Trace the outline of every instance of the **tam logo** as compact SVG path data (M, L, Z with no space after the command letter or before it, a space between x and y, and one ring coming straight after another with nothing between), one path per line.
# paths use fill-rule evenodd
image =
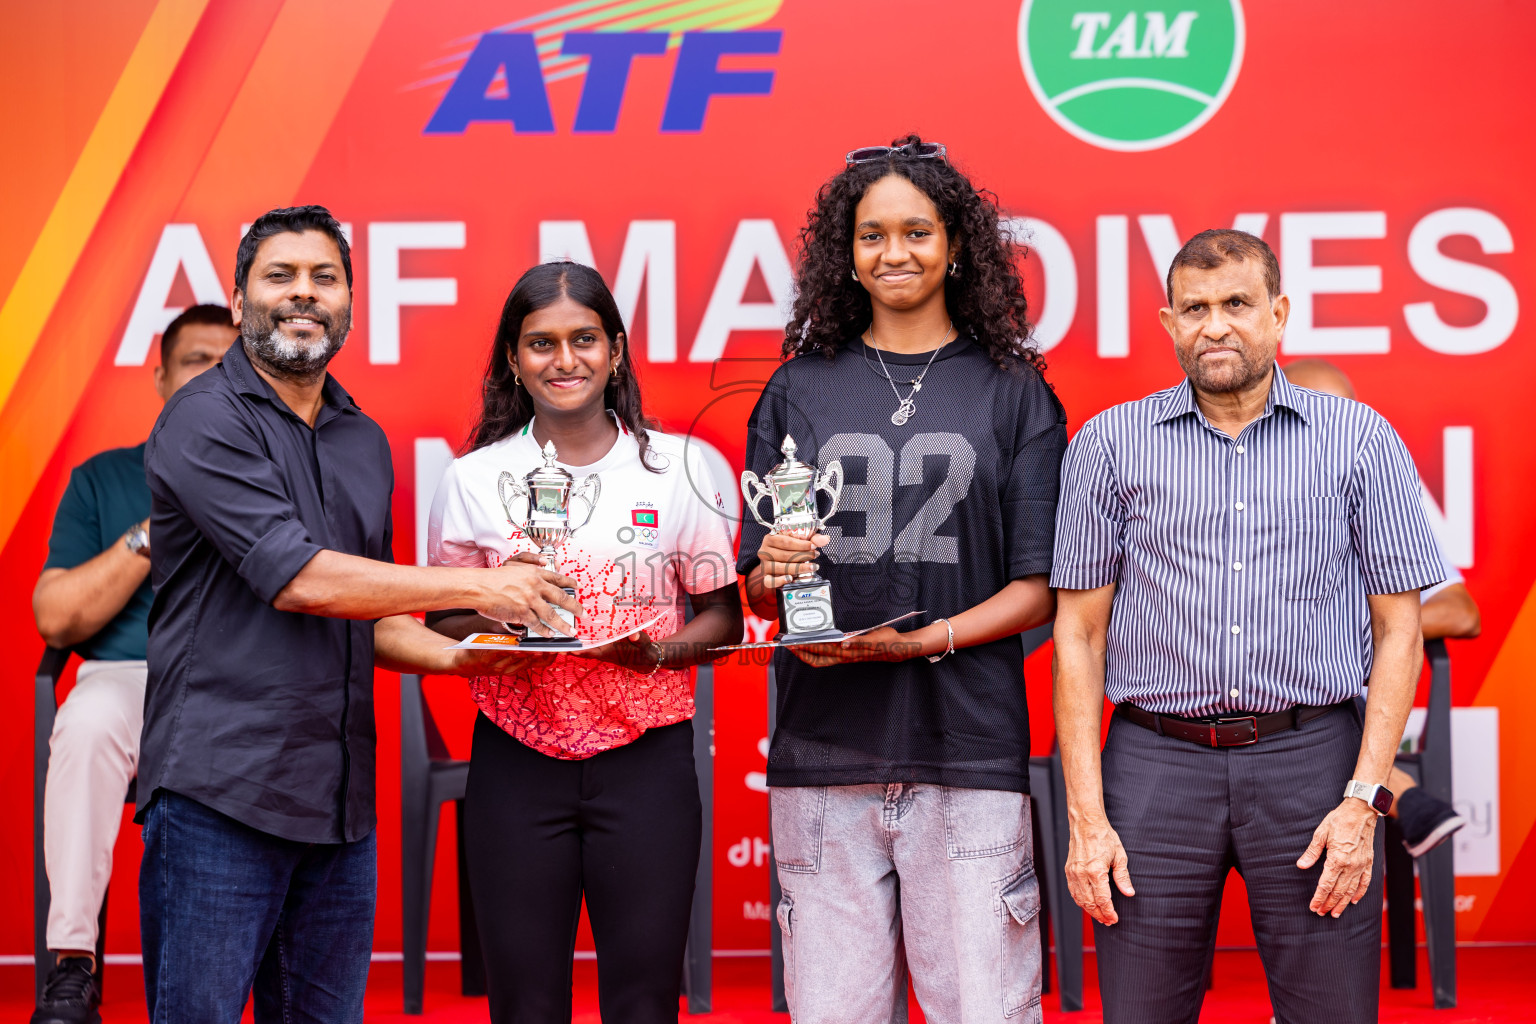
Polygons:
M1215 115L1231 91L1241 65L1245 42L1245 28L1240 0L1181 0L1176 10L1141 10L1122 2L1102 0L1022 0L1018 38L1021 63L1031 89L1044 111L1061 127L1080 140L1105 149L1132 152L1161 148L1188 137Z
M1109 26L1112 15L1108 12L1078 12L1072 17L1071 27L1080 32L1077 45L1070 54L1071 59L1109 58L1188 57L1188 40L1193 23L1200 13L1196 11L1179 11L1170 26L1166 14L1159 12L1144 13L1145 29L1137 46L1137 12L1130 10L1098 47L1094 45L1098 31Z
M507 122L518 134L553 133L555 128L535 34L527 32L488 32L483 34L423 131L427 134L462 134L472 122ZM782 35L780 30L683 32L660 128L662 132L689 133L701 131L711 96L771 94L774 76L773 70L723 70L718 67L721 56L778 54ZM633 60L639 57L664 55L671 35L665 32L568 32L563 37L560 56L587 58L588 68L572 130L579 133L610 133L615 131ZM505 95L490 95L499 77L505 76Z

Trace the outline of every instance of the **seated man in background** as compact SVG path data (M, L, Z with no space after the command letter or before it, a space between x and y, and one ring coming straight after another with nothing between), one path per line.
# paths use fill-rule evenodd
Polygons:
M74 649L83 659L75 685L57 713L51 739L44 805L45 863L51 891L46 943L57 958L31 1020L33 1024L74 1024L98 1020L99 991L95 976L98 915L110 874L126 789L136 772L146 684L147 620L152 598L147 528L151 500L144 469L144 443L96 454L74 470L55 516L47 560L34 592L33 607L38 630L50 647ZM163 333L153 381L162 403L196 375L217 364L237 336L228 307L198 304L177 316Z
M1396 795L1390 814L1399 820L1409 852L1416 857L1433 849L1466 824L1466 820L1455 812L1452 806L1424 792L1409 775L1394 766L1386 786ZM1421 591L1421 632L1426 640L1441 638L1474 638L1481 632L1479 608L1465 586L1463 576L1446 555L1438 535L1436 541L1445 576L1442 582ZM1292 384L1351 400L1358 400L1351 381L1339 368L1324 360L1310 358L1293 361L1282 370Z

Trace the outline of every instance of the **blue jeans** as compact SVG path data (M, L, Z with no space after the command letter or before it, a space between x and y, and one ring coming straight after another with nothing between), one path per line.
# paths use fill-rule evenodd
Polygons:
M278 838L245 825L179 794L161 791L145 815L143 834L145 850L140 876L140 912L147 1004L153 1024L237 1024L254 987L256 1022L347 1024L363 1020L363 999L370 960L377 883L376 834L352 843L310 844Z

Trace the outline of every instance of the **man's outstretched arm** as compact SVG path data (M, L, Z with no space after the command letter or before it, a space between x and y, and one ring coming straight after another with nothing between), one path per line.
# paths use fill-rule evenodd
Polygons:
M562 588L575 586L575 582L544 569L534 555L530 561L520 558L497 568L460 568L403 566L328 550L319 550L277 594L272 603L277 610L352 619L378 619L397 614L449 608L470 608L495 621L521 623L541 633L553 632L560 621L553 609L558 605L579 616L581 607Z

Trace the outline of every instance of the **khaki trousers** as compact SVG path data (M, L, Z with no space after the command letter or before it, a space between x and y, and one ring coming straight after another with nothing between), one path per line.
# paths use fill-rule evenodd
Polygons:
M51 893L46 942L51 950L94 950L98 935L98 914L111 873L113 851L123 814L127 786L136 774L148 668L145 661L85 661L79 669L75 686L58 711L50 741L50 757L44 800L45 862Z

